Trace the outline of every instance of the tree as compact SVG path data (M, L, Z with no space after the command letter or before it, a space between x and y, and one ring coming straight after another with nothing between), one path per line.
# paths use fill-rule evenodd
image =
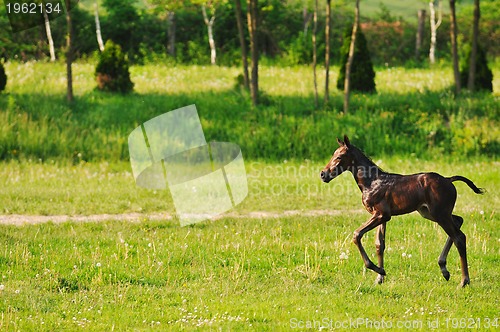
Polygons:
M242 18L241 0L235 0L235 14L237 23L239 39L241 51L243 70L244 86L247 90L250 88L248 66L247 51L245 39Z
M45 27L46 34L49 46L50 60L52 62L56 60L55 52L54 47L54 41L53 41L49 18L44 5L41 6L42 10L44 19Z
M72 102L74 98L73 95L72 72L73 50L73 42L72 44L73 38L72 20L71 11L71 0L65 0L66 10L66 21L67 25L66 44L66 60L67 82L67 101Z
M442 2L438 0L432 0L429 2L430 14L431 40L430 44L429 55L429 60L431 64L435 64L435 54L437 35L437 31L442 22ZM435 5L436 1L438 5L438 18L436 22L436 14Z
M134 85L130 78L129 66L120 46L114 43L110 40L108 40L105 45L105 49L100 55L99 63L97 64L95 74L99 89L105 91L127 93L132 91Z
M183 8L185 5L185 0L146 0L147 3L153 6L156 12L160 14L159 16L164 20L166 16L166 19L168 23L167 34L167 44L166 46L167 54L175 58L176 56L176 49L175 45L176 41L176 28L177 24L176 15L176 11Z
M250 89L251 93L252 103L255 107L258 103L259 98L258 69L259 54L258 45L258 35L257 12L257 0L247 0L247 22L250 39L251 61L251 80Z
M425 23L426 11L422 9L418 11L418 23L416 39L415 56L415 58L418 62L420 59L420 52L423 42L424 31L425 27Z
M351 70L354 58L355 47L357 32L359 24L359 0L356 0L355 13L355 17L351 37L348 57L346 66L345 71L344 94L344 113L347 113L349 108L349 104L351 84Z
M6 75L4 67L2 62L0 60L0 92L4 90L6 86L7 82L7 75Z
M108 14L105 22L106 34L108 38L121 46L124 52L128 53L129 55L133 55L137 50L139 42L137 39L138 35L137 30L137 26L140 19L135 6L134 5L137 0L104 0L103 4L106 9Z
M210 60L211 58L211 64L214 65L216 64L216 49L213 31L213 26L215 21L216 15L215 16L216 8L213 4L214 3L210 3L211 11L211 16L209 20L207 13L206 6L207 5L203 4L201 5L203 17L206 27L207 25L207 30L211 55Z
M493 87L492 83L493 79L493 74L490 68L488 67L486 54L483 48L478 44L477 47L476 56L474 84L474 91L483 90L491 92L493 91ZM468 86L468 82L470 79L470 60L472 56L472 50L470 46L466 48L466 52L460 73L460 82L462 86Z
M459 61L458 55L457 38L457 23L456 19L455 0L449 0L450 10L450 28L451 46L453 65L454 79L455 85L455 89L457 96L460 92L461 88L460 80Z
M350 75L350 91L358 91L364 93L376 92L375 73L367 45L366 39L361 29L358 27L356 34L356 39ZM337 89L345 91L345 86L346 70L351 43L352 33L352 28L349 27L345 32L343 44L340 51L341 55L341 65L337 82Z
M476 73L476 65L477 61L476 60L477 56L478 44L479 29L480 9L480 0L474 0L474 15L472 36L471 47L469 68L469 72L467 85L468 91L469 89L472 93L475 89Z
M99 48L100 52L104 51L104 45L101 32L101 27L99 17L98 7L98 3L97 0L96 0L94 6L95 12L95 16L96 34L97 40Z
M317 34L318 4L318 0L315 0L313 18L313 31L312 35L313 51L313 76L315 100L315 108L318 108L319 104L318 99L317 76L316 72L317 60L317 49L316 40Z
M330 56L330 42L331 20L331 0L327 0L326 9L325 35L325 88L324 103L328 105L329 99L329 78Z

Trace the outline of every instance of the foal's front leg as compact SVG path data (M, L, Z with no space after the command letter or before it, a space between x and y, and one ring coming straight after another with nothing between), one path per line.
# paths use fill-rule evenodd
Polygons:
M378 267L382 269L384 269L384 262L385 240L386 228L386 224L385 222L378 226L376 233L375 240L376 251L378 260ZM375 282L378 284L382 284L384 281L384 275L380 274L378 274L378 275Z
M383 215L379 212L375 212L372 216L366 223L361 226L354 232L353 241L355 243L359 250L363 260L366 268L370 269L376 272L380 275L384 275L386 274L384 269L375 265L369 258L365 250L362 245L361 240L364 234L369 231L382 224L390 220L390 216Z

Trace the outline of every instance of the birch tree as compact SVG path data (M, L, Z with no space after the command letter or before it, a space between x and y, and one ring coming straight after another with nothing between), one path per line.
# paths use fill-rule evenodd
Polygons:
M346 70L344 86L344 113L347 113L349 109L350 89L350 77L352 65L354 57L355 46L356 40L356 36L359 24L359 15L360 17L359 8L359 0L356 0L355 15L353 27L351 37L349 52L348 59L346 66Z
M94 8L95 19L96 31L96 35L99 48L100 52L104 51L104 45L101 32L101 27L99 17L98 7L98 3L99 2L95 1Z
M431 0L429 3L430 15L430 19L431 37L429 53L429 60L431 64L435 64L435 54L437 38L437 31L442 22L442 2L438 0ZM437 3L438 9L437 11L438 17L436 21L436 11L435 6Z
M45 8L45 6L41 6L43 14L45 26L46 33L49 46L50 60L53 63L56 59L54 47L54 43L53 41L49 18Z
M214 65L216 64L216 49L213 31L213 26L215 21L216 15L215 16L216 10L215 6L211 3L207 3L209 4L202 4L201 7L204 21L207 28L208 37L210 49L210 54L211 64ZM211 12L210 18L208 17L206 7L207 9L207 5L212 8L210 8Z

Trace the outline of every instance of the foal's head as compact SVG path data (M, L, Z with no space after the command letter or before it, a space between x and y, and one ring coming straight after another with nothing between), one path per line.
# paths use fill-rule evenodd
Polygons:
M337 138L337 141L339 145L339 148L337 148L329 162L320 174L322 180L327 183L329 182L352 166L354 157L352 151L351 145L347 136L344 136L344 141L342 141Z

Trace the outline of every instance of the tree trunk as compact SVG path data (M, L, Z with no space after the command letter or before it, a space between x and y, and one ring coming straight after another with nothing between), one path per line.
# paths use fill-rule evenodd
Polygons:
M72 24L71 9L70 0L65 0L66 10L67 35L66 38L66 58L67 80L67 100L71 103L73 100L73 96L72 75L72 68L73 52L72 45L73 33Z
M457 33L458 35L457 28L456 16L455 5L455 0L449 0L450 8L450 32L452 51L453 66L455 86L455 89L457 96L460 92L461 88L460 79L459 64L457 44Z
M344 113L348 113L349 108L350 90L350 77L351 71L354 55L356 39L356 36L359 24L359 15L360 17L359 8L359 0L356 0L355 17L352 32L350 45L348 57L348 60L346 64L346 71L344 85Z
M416 38L415 57L417 61L420 59L420 51L422 47L425 28L426 12L424 9L418 11L418 25Z
M213 26L215 19L215 9L214 9L211 17L209 20L208 18L205 5L202 5L202 12L205 24L206 24L208 33L209 43L210 48L211 52L211 64L214 65L216 64L216 48L213 33Z
M309 14L307 7L304 7L303 10L303 36L305 40L307 37L309 26L310 21L312 16L313 16L310 12Z
M429 2L430 12L430 19L431 37L429 53L429 60L431 64L435 64L435 54L437 35L437 30L441 24L442 20L442 9L441 2L438 0L432 0ZM435 1L439 2L438 3L438 20L436 21L435 13L436 15L434 4Z
M471 53L470 57L469 70L468 80L467 84L467 88L472 92L474 91L475 87L476 66L477 50L478 39L479 31L480 7L480 0L474 0L474 14L472 38Z
M247 17L249 34L250 38L251 58L251 83L250 87L251 93L252 103L255 107L258 103L259 96L258 83L258 48L257 41L258 43L257 32L257 0L247 0Z
M99 17L98 9L98 5L97 0L94 5L95 9L95 16L96 34L97 40L99 48L100 52L104 51L104 45L101 32L101 27Z
M245 39L243 27L241 3L240 0L235 0L235 12L238 30L240 44L242 59L243 68L244 86L247 90L250 88L248 67L247 52Z
M42 8L45 24L45 28L48 42L49 46L50 60L52 62L56 60L55 52L54 48L54 44L51 31L50 22L44 6L42 6Z
M317 62L317 47L316 43L317 29L317 24L318 0L315 0L315 4L313 16L313 30L312 34L313 52L313 72L314 90L315 98L314 100L315 104L315 108L317 109L319 105L318 97L317 78L316 70Z
M167 16L168 24L168 28L167 35L168 38L167 53L174 58L176 57L175 43L176 37L176 24L175 13L171 11L172 12L168 12L168 18Z
M324 101L325 105L329 103L329 77L330 55L330 41L331 19L331 0L327 0L326 9L325 35L325 90Z

